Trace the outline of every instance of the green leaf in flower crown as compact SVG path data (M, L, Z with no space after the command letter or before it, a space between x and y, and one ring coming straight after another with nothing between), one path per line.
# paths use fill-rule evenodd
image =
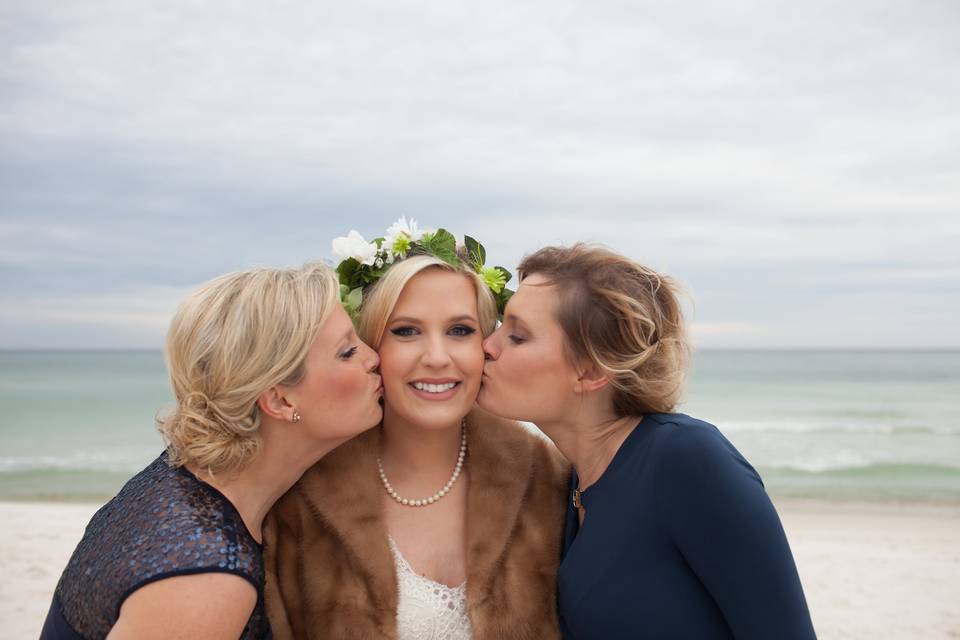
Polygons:
M356 284L360 277L360 271L362 266L355 258L347 258L337 266L337 271L339 282L352 288Z
M464 238L464 243L474 267L479 270L480 268L484 266L486 258L486 252L483 246L473 238L465 235Z
M357 284L367 285L377 281L383 276L389 264L379 268L362 265L362 268L359 272L359 283Z
M434 255L452 266L459 266L460 262L456 252L456 240L454 236L444 229L441 228L431 235L425 236L421 239L421 243L428 252Z
M504 288L502 291L494 296L496 300L498 315L502 318L507 304L514 293L512 290Z
M362 287L358 287L351 290L343 301L343 305L345 309L351 317L356 317L363 300L363 291Z
M512 275L510 271L501 266L495 266L494 268L499 271L503 274L504 283L508 283L512 279Z

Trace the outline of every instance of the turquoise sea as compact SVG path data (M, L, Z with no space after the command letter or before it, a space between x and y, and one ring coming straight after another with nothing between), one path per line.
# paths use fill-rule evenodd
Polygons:
M715 423L757 468L772 495L834 500L922 501L960 503L960 351L769 351L704 350L697 354L686 401L679 410ZM160 453L162 442L154 427L155 415L172 404L160 351L43 352L31 351L0 351L0 400L5 408L0 421L0 499L101 500L110 496L133 474Z

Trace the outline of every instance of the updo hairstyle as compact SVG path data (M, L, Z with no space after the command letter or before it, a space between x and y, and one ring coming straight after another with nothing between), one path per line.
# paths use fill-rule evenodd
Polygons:
M485 338L495 329L497 317L496 301L491 291L478 274L469 267L468 258L461 248L461 266L455 267L432 255L417 255L408 257L396 263L366 292L360 309L358 329L359 337L374 350L378 350L389 318L406 284L415 276L424 270L434 268L465 275L473 285L476 291L478 316L481 332Z
M679 298L680 287L674 280L605 248L579 243L570 247L545 247L525 257L518 268L521 281L531 274L539 274L555 287L559 298L555 317L565 333L567 354L572 362L591 362L608 376L614 391L614 409L618 417L673 411L681 396L691 353Z
M238 472L256 455L261 445L258 396L276 384L295 385L304 378L306 356L326 320L339 302L337 279L330 268L320 263L309 263L300 268L286 269L259 268L227 274L205 284L182 303L171 323L166 342L166 361L177 406L157 423L167 445L169 460L174 467L190 464L212 474Z

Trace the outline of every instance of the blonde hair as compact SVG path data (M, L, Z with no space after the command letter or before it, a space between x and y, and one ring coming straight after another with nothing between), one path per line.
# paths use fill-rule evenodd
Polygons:
M487 337L495 328L497 316L496 302L491 291L477 273L467 266L466 256L461 256L463 263L460 267L455 267L432 255L419 255L409 257L391 266L383 277L378 280L365 295L360 311L358 329L359 337L375 350L379 348L387 322L397 303L403 289L412 278L426 269L435 268L465 275L472 283L476 291L478 318L482 334Z
M673 279L605 248L579 243L571 247L546 247L524 258L518 269L521 279L535 273L544 276L558 291L557 319L565 334L568 353L572 361L585 360L592 363L607 375L614 390L614 409L618 416L672 411L680 399L691 355L680 299L681 287Z
M305 375L305 359L319 331L339 301L337 277L324 264L310 263L295 269L260 268L223 275L203 285L182 303L170 324L166 345L166 359L176 407L157 422L166 443L170 463L176 466L191 464L211 473L240 471L257 453L261 445L259 429L261 421L257 401L262 392L277 384L296 385Z

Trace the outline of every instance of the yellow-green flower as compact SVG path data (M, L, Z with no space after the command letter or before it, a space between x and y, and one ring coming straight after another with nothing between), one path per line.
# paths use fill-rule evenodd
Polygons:
M494 267L481 267L479 274L489 288L496 294L502 293L506 283L506 278L502 271Z
M385 235L384 242L387 249L387 261L392 263L394 256L404 258L410 249L412 244L419 241L423 238L425 232L420 230L415 219L408 220L403 216L389 227Z
M389 247L389 250L392 255L404 257L409 250L412 242L410 237L402 233L393 238L392 243Z

